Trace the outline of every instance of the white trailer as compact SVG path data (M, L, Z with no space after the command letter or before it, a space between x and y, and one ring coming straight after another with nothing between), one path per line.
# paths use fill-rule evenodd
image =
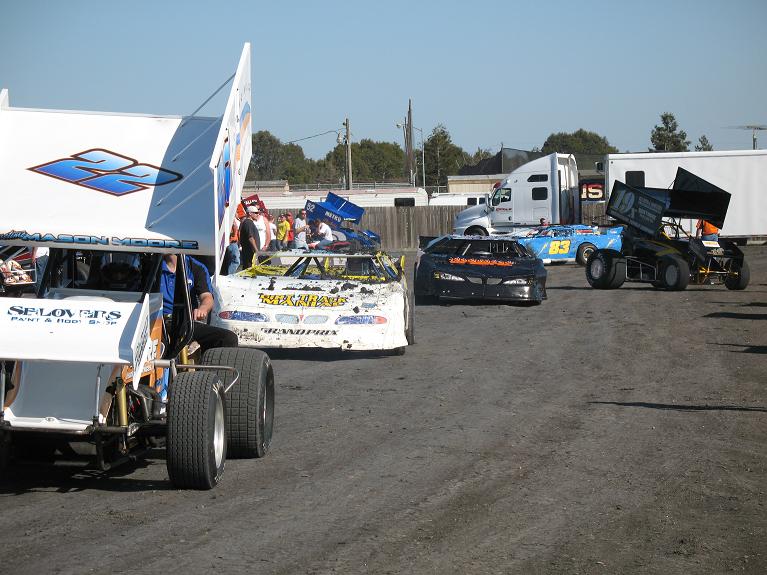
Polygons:
M457 215L454 224L454 234L504 234L511 233L520 228L538 225L541 217L553 224L571 224L580 222L579 177L575 157L571 155L553 153L524 164L510 173L487 199L486 203L468 208Z
M605 179L608 191L612 190L615 181L621 181L630 186L668 188L672 185L679 166L732 194L725 222L721 232L721 236L744 241L749 238L767 236L767 194L764 189L767 176L767 150L734 150L730 151L619 154L607 155ZM689 232L694 232L695 220L686 220L681 224Z

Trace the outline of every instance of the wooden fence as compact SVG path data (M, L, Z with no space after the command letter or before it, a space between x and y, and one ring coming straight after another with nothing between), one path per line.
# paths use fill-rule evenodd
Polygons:
M369 229L379 234L382 239L382 249L389 251L418 249L418 236L437 236L452 232L455 215L466 208L466 206L421 206L417 207L366 207L360 226L363 229ZM588 224L607 225L604 202L596 203L582 204L582 222Z

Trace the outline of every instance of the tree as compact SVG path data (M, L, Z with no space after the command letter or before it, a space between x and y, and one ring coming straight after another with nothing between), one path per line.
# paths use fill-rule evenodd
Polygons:
M676 119L672 113L668 112L661 114L661 126L656 125L652 131L651 136L651 142L653 146L650 151L684 152L689 150L690 141L687 140L687 135L685 131L679 129Z
M443 186L447 184L447 175L458 174L459 169L465 164L466 154L463 149L452 142L450 135L444 125L439 124L434 129L424 144L425 163L427 168L426 175L427 185L435 186Z
M602 155L610 153L617 153L618 149L611 145L605 137L601 136L594 132L580 129L572 133L552 133L545 141L540 151L545 154L553 153Z
M714 149L712 145L707 138L706 135L701 135L698 144L696 144L695 149L697 151L713 151Z
M352 166L352 177L355 182L377 182L397 180L403 179L405 160L404 152L397 143L385 142L377 142L370 139L362 139L359 143L353 142L351 146ZM325 161L341 167L342 172L345 166L345 145L338 145L326 156Z
M255 133L252 137L252 149L251 168L253 178L259 180L273 180L278 178L277 175L281 167L282 147L280 140L267 131L263 130Z

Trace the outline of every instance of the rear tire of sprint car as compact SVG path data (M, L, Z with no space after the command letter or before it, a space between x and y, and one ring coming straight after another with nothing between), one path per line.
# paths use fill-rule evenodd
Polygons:
M177 488L188 489L210 489L216 486L222 477L226 460L225 406L223 381L214 373L209 371L181 372L170 383L168 400L166 464L171 483Z
M232 458L257 458L264 457L268 451L272 440L274 417L274 377L272 365L267 354L259 350L244 348L215 348L204 352L201 363L205 365L218 365L231 366L239 372L239 380L225 393L226 409L226 435L228 456ZM235 375L229 371L221 371L219 375L223 378L224 390L228 387Z
M690 272L689 265L684 259L677 255L672 254L661 258L659 264L659 276L663 286L668 290L673 291L682 291L688 286L690 279Z
M745 290L750 281L750 269L746 261L740 262L733 261L730 273L733 275L728 275L725 279L725 286L730 290Z
M602 250L600 249L593 252L588 258L585 272L588 283L595 289L613 289L620 286L625 280L625 259L622 258L620 253L614 250ZM622 268L623 274L622 278L616 279L616 261L623 262ZM621 282L615 285L617 281Z
M580 266L585 266L588 260L591 255L596 249L596 245L586 242L579 246L576 255L576 261Z

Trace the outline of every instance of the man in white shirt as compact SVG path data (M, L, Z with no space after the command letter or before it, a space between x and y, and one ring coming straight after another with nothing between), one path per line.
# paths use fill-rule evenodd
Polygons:
M323 221L317 220L312 220L310 224L314 238L319 239L308 246L313 249L317 248L320 249L334 242L332 231L329 225Z
M294 235L295 247L297 249L307 249L307 232L309 228L306 221L307 213L305 209L301 209L294 221L294 229L295 237Z

